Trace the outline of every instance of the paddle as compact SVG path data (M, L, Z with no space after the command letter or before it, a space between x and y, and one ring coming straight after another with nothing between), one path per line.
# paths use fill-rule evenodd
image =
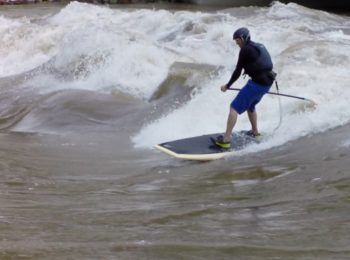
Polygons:
M317 103L310 99L302 97L290 95L281 93L273 92L267 92L267 94L276 95L280 96L293 98L302 100L310 102L315 106L317 105ZM228 88L228 90L232 90L239 91L242 89L236 88Z

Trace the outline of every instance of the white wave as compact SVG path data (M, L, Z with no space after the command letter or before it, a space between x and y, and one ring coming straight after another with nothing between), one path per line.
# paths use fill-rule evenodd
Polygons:
M50 84L39 84L44 91L63 88L78 88L100 91L116 89L147 100L168 74L171 64L178 61L216 65L226 68L217 76L197 83L203 87L188 104L143 127L133 139L138 146L149 147L164 141L213 132L224 131L229 104L236 92L223 93L219 92L219 86L227 82L235 65L239 50L232 40L232 34L235 29L242 26L248 26L254 40L264 43L270 51L277 71L281 92L313 99L319 104L317 109L304 111L299 100L281 98L283 106L283 122L272 140L260 146L266 148L282 144L300 136L323 131L349 122L350 112L348 108L350 76L348 72L350 65L349 18L307 8L294 4L283 4L276 1L270 8L255 8L244 9L245 13L252 11L252 15L242 16L234 16L240 11L238 7L230 16L229 11L214 13L180 11L172 12L164 10L119 10L83 3L71 2L58 13L37 23L25 18L16 19L0 17L0 76L20 73L38 66L53 57L56 69L67 74L71 73L71 78L50 80ZM267 95L258 107L260 130L267 133L272 133L279 120L278 98ZM246 116L240 116L236 126L237 130L250 128ZM246 80L240 79L233 87L241 87ZM31 82L37 85L38 77Z
M7 18L0 16L0 77L21 73L34 68L47 61L56 54L56 45L58 40L61 36L59 29L50 26L31 23L30 19L26 18L26 17L14 19Z

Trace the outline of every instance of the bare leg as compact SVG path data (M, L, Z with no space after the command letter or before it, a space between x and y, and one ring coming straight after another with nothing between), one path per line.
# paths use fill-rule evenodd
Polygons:
M231 140L231 136L232 132L237 120L237 112L232 108L230 108L230 111L228 116L227 123L226 131L224 136L224 140L225 142L229 142Z
M251 131L252 129L253 134L257 135L258 134L257 121L257 115L256 111L252 112L247 111L249 120L251 124L252 128Z

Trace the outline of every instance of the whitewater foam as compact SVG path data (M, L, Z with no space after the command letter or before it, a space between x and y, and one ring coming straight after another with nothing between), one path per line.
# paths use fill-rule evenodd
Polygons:
M220 93L219 87L227 82L235 66L239 50L232 40L232 33L237 27L248 26L251 32L253 39L266 45L272 56L278 76L281 92L313 99L319 106L313 110L303 108L302 101L282 97L283 121L278 130L272 133L279 122L280 113L278 105L278 97L267 95L258 107L260 130L268 134L273 134L274 138L258 147L264 149L285 143L301 136L324 131L330 128L349 123L350 113L348 106L350 77L348 71L350 60L349 30L350 21L348 17L310 9L294 4L284 4L276 2L269 8L253 7L245 10L245 17L234 15L244 9L236 8L215 13L180 11L172 12L164 10L124 10L75 2L71 2L57 14L44 18L39 22L25 18L17 19L0 16L0 76L2 77L34 69L50 60L54 73L43 70L42 74L30 79L26 83L40 88L43 93L62 89L85 89L99 92L120 91L147 101L168 76L171 65L176 62L185 62L223 66L222 70L214 76L201 79L193 75L188 80L196 90L190 101L182 106L146 125L132 138L138 147L151 147L155 144L170 140L214 132L224 132L230 102L237 92ZM249 123L246 116L240 116L235 130L249 129ZM245 80L241 78L233 87L244 86ZM46 80L40 84L40 79Z
M56 54L56 47L58 39L61 37L60 30L51 26L32 23L30 19L25 17L16 19L12 19L0 16L0 37L1 41L0 48L0 77L12 75L21 73L34 68L47 61Z

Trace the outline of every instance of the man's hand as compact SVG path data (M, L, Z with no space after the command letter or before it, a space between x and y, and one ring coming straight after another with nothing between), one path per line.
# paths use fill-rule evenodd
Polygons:
M222 92L226 92L227 90L227 85L226 84L222 86L221 85L221 90Z

